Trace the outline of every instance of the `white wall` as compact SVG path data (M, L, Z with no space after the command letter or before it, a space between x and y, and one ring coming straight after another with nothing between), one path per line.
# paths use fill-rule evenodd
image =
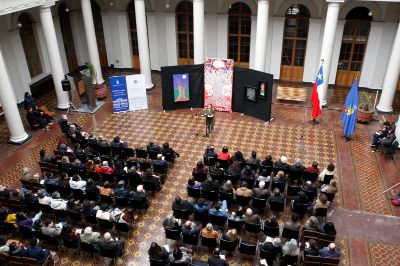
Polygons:
M282 48L283 36L285 17L275 17L272 19L270 19L270 23L273 25L272 42L272 47L270 61L270 71L269 73L273 74L273 78L275 79L279 79L280 77L280 70L281 58Z
M267 34L266 49L265 68L264 70L266 73L270 73L271 65L272 48L273 32L273 17L269 17Z
M309 19L310 25L309 23L308 37L305 57L303 77L303 82L311 82L315 80L316 74L318 70L319 64L319 53L316 52L321 45L319 44L322 43L322 39L320 39L320 36L322 20L320 19Z
M78 65L84 65L85 63L90 61L89 58L87 43L85 30L83 25L83 19L81 11L73 11L71 12L70 13L70 20L72 31L75 47L76 55L78 63Z
M216 25L212 26L217 28L217 58L227 58L228 56L228 15L226 14L218 14L217 17L217 25L215 26Z
M161 51L165 51L168 54L167 59L167 65L170 66L177 65L177 47L176 24L175 13L171 13L167 12L169 13L165 13L165 28L160 28L160 30L165 30L166 32L166 43L165 41L166 47Z
M254 68L255 52L256 35L257 31L257 16L251 16L251 30L250 43L250 47L249 64L249 68L253 69ZM227 29L228 31L228 28Z
M332 57L330 74L329 79L329 84L334 84L335 82L336 75L338 64L342 39L343 35L343 31L345 22L344 20L338 20L338 22L335 37ZM322 39L321 37L321 42L320 47L322 44ZM322 32L324 31L323 29Z
M33 77L32 80L34 82L40 79L45 75L51 73L51 69L46 44L44 37L43 29L40 22L36 22L33 26L33 31L34 29L37 45L39 51L39 55L41 59L43 74L38 76L39 77Z
M205 33L204 31L205 37L205 57L212 58L217 58L218 56L218 44L220 40L218 33L218 27L215 25L218 25L218 19L219 15L217 14L206 14L205 17Z
M158 36L160 35L158 34L162 32L162 28L158 28L157 17L164 17L162 13L154 12L149 12L148 11L147 16L148 37L150 56L150 61L151 69L154 70L160 70L161 66L163 66L159 59L160 54L164 54L162 48L161 50L159 46L159 42L164 43L163 40L162 36Z

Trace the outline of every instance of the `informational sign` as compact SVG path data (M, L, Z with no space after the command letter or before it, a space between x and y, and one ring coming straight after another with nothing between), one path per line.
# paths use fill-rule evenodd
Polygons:
M134 75L130 75L125 77L126 79L126 83L128 95L129 105L129 110L132 111L137 110L148 109L147 95L146 93L145 82L145 78L143 74L138 74Z
M109 78L110 82L110 86L112 97L114 113L117 113L129 111L128 97L127 92L127 87L126 80L124 76L114 76Z

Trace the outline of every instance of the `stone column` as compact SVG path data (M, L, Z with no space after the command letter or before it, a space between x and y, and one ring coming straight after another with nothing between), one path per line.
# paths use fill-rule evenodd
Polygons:
M81 0L81 5L84 24L85 29L90 62L93 66L96 73L97 83L101 84L105 82L103 78L102 73L97 43L93 18L91 5L90 0Z
M0 100L5 118L9 130L10 136L10 143L21 144L28 140L30 137L25 131L20 115L17 105L12 86L10 78L8 74L4 58L0 48Z
M257 28L256 39L255 54L254 69L260 71L265 71L266 51L266 46L268 27L269 0L258 0L257 21Z
M152 89L154 86L152 82L150 63L150 59L148 42L146 17L145 10L145 5L144 0L134 0L135 6L135 11L137 30L138 47L139 53L140 68L141 74L144 74L145 78L145 85L146 89Z
M395 132L396 138L400 143L400 116L399 114L398 120L396 124L396 128Z
M384 112L388 113L393 111L392 106L397 87L399 77L400 73L400 23L398 28L393 44L386 71L383 83L383 87L379 103L376 107L379 112Z
M53 81L56 93L58 103L56 108L63 109L67 109L69 106L69 97L68 93L62 90L61 82L64 78L64 72L62 67L62 63L59 49L55 30L51 10L51 6L55 3L50 3L52 4L47 4L40 7L40 18L42 26L50 63Z
M193 3L193 31L194 53L194 64L200 64L204 63L204 0L194 0Z
M328 6L323 38L322 45L321 56L321 60L324 60L323 69L324 81L322 89L322 93L321 97L323 106L327 106L327 99L326 101L327 92L329 81L329 77L331 65L333 49L335 35L339 13L340 5L344 0L330 0L333 2L328 2Z

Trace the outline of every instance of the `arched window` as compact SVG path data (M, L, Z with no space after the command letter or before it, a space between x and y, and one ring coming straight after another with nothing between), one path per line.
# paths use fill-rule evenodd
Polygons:
M344 28L340 53L339 58L337 75L336 76L336 85L347 86L351 85L359 71L361 71L363 61L368 39L370 28L370 21L372 20L372 16L370 16L370 10L364 7L356 7L349 12L346 17L346 22Z
M181 1L176 8L176 20L178 51L178 65L185 64L192 64L194 56L193 35L193 6L192 2L188 1Z
M96 2L92 0L91 3L93 18L95 30L96 37L98 48L100 60L101 67L107 67L108 65L106 48L105 43L101 13L101 10L99 6Z
M281 70L280 79L290 81L302 81L307 42L309 25L309 20L310 14L308 8L302 5L295 4L288 8L286 15L283 38L281 62Z
M31 78L38 75L43 73L41 62L33 28L33 21L28 13L24 12L19 17L19 23L22 25L20 31L20 36L26 59Z
M236 65L243 67L248 67L249 65L250 44L251 28L251 11L249 7L243 3L239 2L232 5L229 11L228 26L228 58L234 59Z
M139 61L139 52L138 48L137 31L136 23L135 10L135 6L134 1L131 1L128 6L129 26L130 30L130 34L132 51L132 61L134 68L138 69L140 68Z
M70 73L78 67L78 64L75 49L73 35L69 17L69 12L67 11L67 7L65 3L61 3L58 10L60 25L62 35L63 39L64 47L66 55L69 71Z

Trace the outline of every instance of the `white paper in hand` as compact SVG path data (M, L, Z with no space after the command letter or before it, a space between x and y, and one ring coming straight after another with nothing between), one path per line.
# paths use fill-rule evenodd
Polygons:
M267 261L265 259L261 259L263 260L260 260L260 264L263 265L268 266Z
M169 245L164 245L164 248L169 252L170 252L169 247Z
M221 259L225 260L225 255L219 255Z

